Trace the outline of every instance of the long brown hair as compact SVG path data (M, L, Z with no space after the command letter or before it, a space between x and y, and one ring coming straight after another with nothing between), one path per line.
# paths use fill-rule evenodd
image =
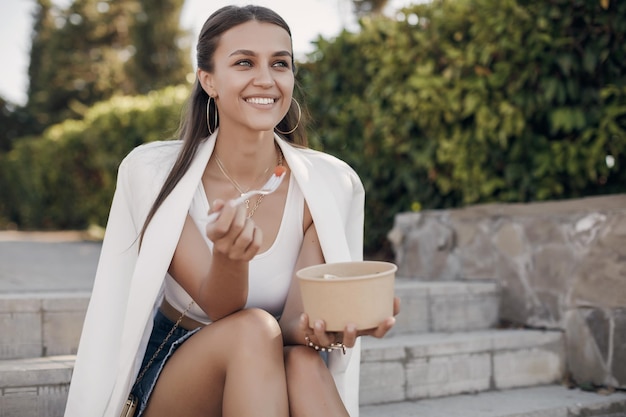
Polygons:
M212 120L207 121L207 113L213 114L218 111L213 99L209 104L209 96L202 88L196 76L190 96L185 106L179 129L179 138L183 143L181 150L172 168L152 206L143 225L140 235L140 246L148 225L161 205L187 171L201 143L206 140L209 135L208 123L211 123L211 132L219 126ZM271 9L260 6L249 5L244 7L234 6L226 6L213 13L205 22L200 33L196 49L197 55L197 67L207 72L212 72L214 68L213 56L218 46L221 34L236 26L254 20L261 22L274 24L284 29L291 36L290 28L284 20ZM288 111L275 129L288 133L294 126L298 126L291 134L280 134L288 142L302 146L307 146L306 132L304 124L304 108L301 115L293 102ZM295 72L295 62L292 55L292 67Z

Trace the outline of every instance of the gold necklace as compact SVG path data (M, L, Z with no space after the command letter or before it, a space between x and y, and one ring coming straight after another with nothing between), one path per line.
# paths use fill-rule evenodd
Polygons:
M244 191L237 181L228 174L224 166L216 152L215 154L216 162L221 172L225 176L238 192L242 195L249 191L255 183L259 181L252 182L254 183ZM244 201L246 208L246 210L250 210L246 218L251 218L254 214L261 203L264 197L261 193L258 197L252 209L250 209L250 200L249 198ZM281 166L283 165L283 157L282 152L279 147L275 145L278 152L278 165ZM270 167L268 167L264 172L260 174L258 178L263 177L269 171Z
M216 161L220 170L222 173L231 183L237 190L240 194L244 194L244 193L249 191L252 187L248 187L248 189L244 190L242 188L237 181L228 174L223 164L219 158L217 154L214 156L216 157ZM253 184L257 182L257 180L261 178L263 176L269 171L269 167L262 173L261 173L253 183Z

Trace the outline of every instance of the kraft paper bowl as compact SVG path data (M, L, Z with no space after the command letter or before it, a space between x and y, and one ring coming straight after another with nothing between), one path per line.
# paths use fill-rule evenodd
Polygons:
M320 319L325 320L327 331L343 331L347 323L354 323L359 331L377 327L384 319L393 316L394 282L397 265L388 262L376 261L360 261L356 262L333 263L316 265L304 268L296 272L299 281L304 310L308 315L311 327L316 320Z

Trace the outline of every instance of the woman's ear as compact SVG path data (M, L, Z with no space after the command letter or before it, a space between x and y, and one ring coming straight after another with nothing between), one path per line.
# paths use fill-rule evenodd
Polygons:
M217 93L213 85L213 75L210 73L201 69L197 69L197 75L198 79L203 89L208 95L212 97L216 97Z

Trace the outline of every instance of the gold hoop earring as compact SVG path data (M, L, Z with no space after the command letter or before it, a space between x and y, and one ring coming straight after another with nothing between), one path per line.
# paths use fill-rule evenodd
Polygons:
M209 114L210 112L210 104L211 100L213 100L215 109L214 116L214 124L215 128L217 128L218 122L218 114L217 109L214 98L211 96L209 96L207 103L206 117L208 130L210 135L211 135L215 132L211 129L209 120L210 120Z
M295 102L296 105L298 109L298 120L294 128L286 132L284 132L275 127L275 130L279 133L286 135L293 133L298 127L301 120L302 115L301 108L298 102L295 98L292 97L292 101Z

